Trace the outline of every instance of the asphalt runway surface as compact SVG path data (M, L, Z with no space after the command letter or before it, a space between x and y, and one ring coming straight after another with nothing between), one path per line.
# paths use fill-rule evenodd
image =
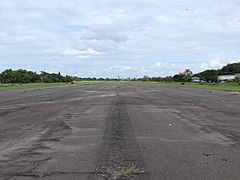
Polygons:
M89 180L120 179L153 180L240 180L240 96L227 92L199 89L153 86L127 82L118 82L114 83L98 83L85 86L74 86L37 90L0 91L0 180L28 180L32 179L53 180ZM115 172L134 166L139 169L140 173L131 177L117 177Z

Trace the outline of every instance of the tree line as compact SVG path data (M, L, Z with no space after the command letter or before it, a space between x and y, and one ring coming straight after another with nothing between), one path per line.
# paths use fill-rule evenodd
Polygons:
M218 76L221 75L231 75L240 74L240 62L238 63L230 63L225 66L224 66L220 69L216 70L212 69L213 70L207 70L199 73L194 76L196 76L200 78L200 80L204 80L203 81L215 83L218 82ZM239 82L239 77L237 76L234 80L235 82Z
M17 84L34 83L56 83L60 82L69 83L74 83L74 81L117 81L120 79L118 78L103 78L87 77L67 76L69 75L63 76L62 76L60 72L58 73L50 73L43 71L39 74L35 72L22 69L15 70L9 69L7 69L0 73L0 83L5 84L12 84L19 83Z
M145 76L142 78L137 79L137 80L144 81L149 81L168 82L190 82L195 79L197 79L200 81L210 83L217 83L218 81L218 76L221 75L231 75L240 74L240 62L236 63L231 63L224 66L220 69L216 70L212 69L210 70L206 70L202 72L195 74L191 74L187 68L184 73L180 74L177 74L173 76L161 77L151 77ZM240 77L238 76L233 80L236 82L240 82Z
M47 83L66 82L65 83L77 81L116 81L121 80L118 78L98 78L92 77L84 78L73 76L62 76L60 72L58 73L48 73L42 70L40 74L39 74L35 72L22 69L16 70L8 69L0 73L0 83L4 84L9 83L38 83L42 82ZM130 79L133 81L145 81L168 82L191 82L194 78L198 78L201 81L214 83L218 81L218 76L221 75L225 75L240 74L240 62L236 63L228 64L227 65L220 69L216 70L213 69L204 71L196 74L192 74L192 72L188 69L186 69L184 73L180 74L177 74L173 76L161 77L151 77L145 76L142 78L138 78ZM240 76L235 79L236 82L240 82Z
M16 70L8 69L0 73L0 81L2 84L13 83L20 83L18 84L25 83L38 83L42 82L47 83L66 82L66 83L71 82L72 82L78 79L79 78L71 76L65 75L67 76L62 76L60 72L58 73L48 73L43 71L42 70L40 74L38 74L35 72L22 69Z

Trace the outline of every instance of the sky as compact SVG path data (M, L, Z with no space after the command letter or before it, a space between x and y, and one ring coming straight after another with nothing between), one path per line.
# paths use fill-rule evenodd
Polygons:
M196 73L209 69L218 69L229 63L240 62L240 0L180 0L66 0L0 0L0 72L6 69L25 69L35 71L60 72L64 75L72 75L82 77L124 77L163 76L173 75L188 69Z

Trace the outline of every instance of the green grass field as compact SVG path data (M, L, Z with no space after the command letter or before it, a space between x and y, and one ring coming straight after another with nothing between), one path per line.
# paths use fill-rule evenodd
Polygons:
M180 82L151 82L147 81L149 82L138 82L140 83L152 85L167 86L183 87L196 88L201 88L214 90L218 90L236 92L240 92L240 87L238 83L231 83L213 84L201 83L185 82L183 86ZM0 84L0 90L8 90L27 89L38 89L51 88L61 86L71 86L82 85L86 85L99 82L100 81L78 81L74 83L76 84L66 83L39 83L19 84Z
M68 86L83 85L87 85L93 83L97 83L93 81L77 81L73 84L69 83L36 83L20 84L0 84L0 90L9 90L26 89L38 89L51 88L61 86Z
M228 91L235 92L240 92L240 87L238 83L225 83L217 84L201 83L185 82L184 85L181 85L181 82L142 82L140 83L153 85L168 86L182 87L197 88L202 88L214 90Z

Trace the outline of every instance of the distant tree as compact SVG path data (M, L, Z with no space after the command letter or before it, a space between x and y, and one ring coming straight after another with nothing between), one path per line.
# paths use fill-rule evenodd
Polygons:
M171 76L167 76L163 78L163 81L168 82L172 82L173 81L173 77Z
M142 79L142 81L149 81L149 77L146 75L144 75Z
M173 76L173 81L176 82L186 82L186 79L184 74L178 74Z
M185 69L184 74L188 76L192 75L193 74L191 70L189 69Z
M40 77L41 75L42 82L47 83L53 83L52 79L50 74L44 71L41 71Z
M236 63L228 64L221 69L219 70L219 74L222 75L227 75L236 74L240 73L240 62Z
M234 82L235 82L239 83L239 87L240 85L240 75L237 75L234 80Z
M100 81L104 81L104 78L99 78L96 80ZM109 78L106 79L109 81Z
M73 80L74 79L70 76L66 75L65 80L65 82L72 82Z
M193 74L191 70L189 69L185 69L185 70L184 72L180 72L180 73L173 76L172 79L173 81L178 82L191 82ZM168 80L171 80L171 78L170 76Z
M157 82L161 81L161 77L151 77L150 79L149 77L149 81L153 81Z
M47 83L60 82L71 82L75 80L80 80L80 78L71 76L65 76L67 77L62 76L60 72L58 73L48 73L43 71L39 74L38 74L35 72L29 71L22 69L16 70L8 69L0 73L0 82L3 83L34 83L43 82ZM94 78L93 79L94 81Z
M15 71L12 70L12 69L8 69L4 71L3 71L0 76L1 77L0 80L1 78L1 83L15 83L16 81L16 76L17 78Z
M218 78L218 70L213 70L213 69L211 70L207 70L200 73L199 74L200 79L206 81L206 82L210 82L212 83L217 82Z
M39 76L36 72L28 71L28 74L30 78L30 82L33 83L37 83L41 82L41 79L40 74Z
M31 81L31 77L28 71L26 70L20 69L16 71L15 70L16 79L15 77L15 82L13 83L30 83Z

